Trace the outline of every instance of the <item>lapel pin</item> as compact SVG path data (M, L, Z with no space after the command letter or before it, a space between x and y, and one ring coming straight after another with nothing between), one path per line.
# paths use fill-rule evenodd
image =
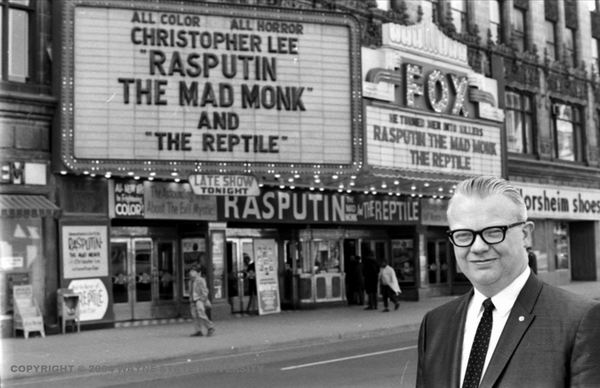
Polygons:
M524 316L519 316L518 318L519 322L523 322L525 320Z

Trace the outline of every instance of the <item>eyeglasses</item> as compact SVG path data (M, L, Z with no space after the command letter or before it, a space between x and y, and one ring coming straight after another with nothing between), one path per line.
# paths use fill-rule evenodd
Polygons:
M477 235L480 235L483 241L489 245L501 243L505 238L507 230L513 227L525 224L526 220L512 224L503 226L492 226L476 231L468 229L463 229L449 230L446 232L451 242L458 247L470 247L474 242Z

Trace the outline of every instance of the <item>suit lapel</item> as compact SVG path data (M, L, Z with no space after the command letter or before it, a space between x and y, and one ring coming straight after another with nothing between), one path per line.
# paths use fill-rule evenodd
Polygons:
M508 318L490 362L480 385L482 387L489 387L494 386L502 372L505 368L521 340L533 321L535 316L532 312L542 287L542 282L537 279L532 273L517 298Z
M448 362L443 362L439 365L451 365L449 373L450 375L448 381L452 382L452 387L460 387L461 383L460 376L462 353L464 329L467 311L470 300L473 294L473 290L463 296L458 308L451 320L451 329L448 333L448 338L455 340L452 342L448 342L453 349L452 354L452 360L448 360Z

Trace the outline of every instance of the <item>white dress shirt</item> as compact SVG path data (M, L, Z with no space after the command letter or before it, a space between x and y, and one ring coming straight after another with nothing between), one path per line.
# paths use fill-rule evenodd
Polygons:
M495 307L492 314L493 320L492 330L489 344L481 376L483 377L488 366L494 351L512 308L518 296L528 279L531 271L527 266L526 268L515 280L504 289L491 298ZM474 294L469 303L465 324L463 340L460 383L462 385L466 372L469 357L478 326L484 310L482 304L487 297L482 294L476 289L474 289Z

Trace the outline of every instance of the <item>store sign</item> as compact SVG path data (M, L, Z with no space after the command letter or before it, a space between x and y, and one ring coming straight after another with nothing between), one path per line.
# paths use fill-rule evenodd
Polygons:
M0 269L9 271L11 270L20 269L24 268L24 258L21 256L3 256L1 257L0 258Z
M263 191L259 197L229 197L219 198L218 204L219 212L219 219L228 221L277 222L366 224L385 224L389 225L410 224L416 223L419 218L419 202L414 200L402 199L392 196L387 197L364 195L347 195L343 194L306 191Z
M190 175L188 181L193 191L196 195L241 196L257 196L260 192L256 178L248 175L220 175L198 174L196 175Z
M504 118L502 110L498 109L497 82L475 74L468 64L466 46L447 37L432 23L425 21L414 26L382 25L383 47L376 50L363 47L363 60L364 96L385 103L366 107L366 127L367 165L381 168L456 175L502 175L502 149L500 124Z
M33 163L21 161L0 161L0 183L5 183L17 185L27 184L30 185L47 185L47 165L43 163Z
M64 130L63 159L78 168L97 160L105 167L123 160L134 161L128 168L155 166L171 167L175 163L179 170L194 171L200 162L204 171L230 171L242 169L234 163L271 164L297 169L299 165L334 164L352 168L358 149L355 139L360 134L360 95L352 91L359 86L359 26L355 19L339 14L326 14L295 10L291 11L206 4L159 4L115 0L110 2L94 1L66 3L73 9L73 28L65 34L64 47L75 47L63 61L73 65L65 68L67 77L72 76L72 91L63 89L66 104L76 101L72 114L66 112Z
M162 182L154 182L146 181L144 184L144 190L145 218L150 219L177 219L200 220L216 220L216 197L212 196L196 196L189 184L170 183Z
M456 64L463 67L468 65L468 53L467 46L458 41L452 39L443 33L431 20L427 18L418 24L409 26L387 23L382 25L382 41L383 45L391 47L397 50L409 52L416 52L445 63Z
M478 122L470 122L436 116L426 116L408 111L396 109L390 109L368 106L366 110L367 122L366 130L367 144L367 160L370 165L379 167L465 175L501 175L502 158L500 128Z
M110 181L113 189L114 201L114 216L121 218L143 218L145 214L144 191L143 181L132 180L126 181L118 180Z
M62 250L63 278L67 279L91 277L99 277L108 276L108 246L107 227L104 225L87 226L83 225L62 226Z
M81 280L74 280L70 282L67 288L79 295L80 321L93 321L102 319L105 315L107 311L109 303L109 295L106 287L100 279L85 279Z
M199 196L194 193L190 184L186 183L147 181L142 182L133 179L129 180L111 180L109 185L111 202L110 209L110 217L115 218L175 219L212 220L216 220L216 200L214 196Z
M259 314L262 315L280 312L280 307L278 273L278 267L277 244L275 240L267 239L255 239L253 244L254 250L256 276L257 294Z
M448 205L448 200L438 199L431 199L433 198L426 199L422 198L420 202L421 208L421 225L439 226L448 227L447 215L446 213Z
M535 185L518 182L514 182L514 184L521 192L527 207L529 218L569 219L574 220L592 220L596 221L600 220L600 190L596 190L581 188L555 186Z

